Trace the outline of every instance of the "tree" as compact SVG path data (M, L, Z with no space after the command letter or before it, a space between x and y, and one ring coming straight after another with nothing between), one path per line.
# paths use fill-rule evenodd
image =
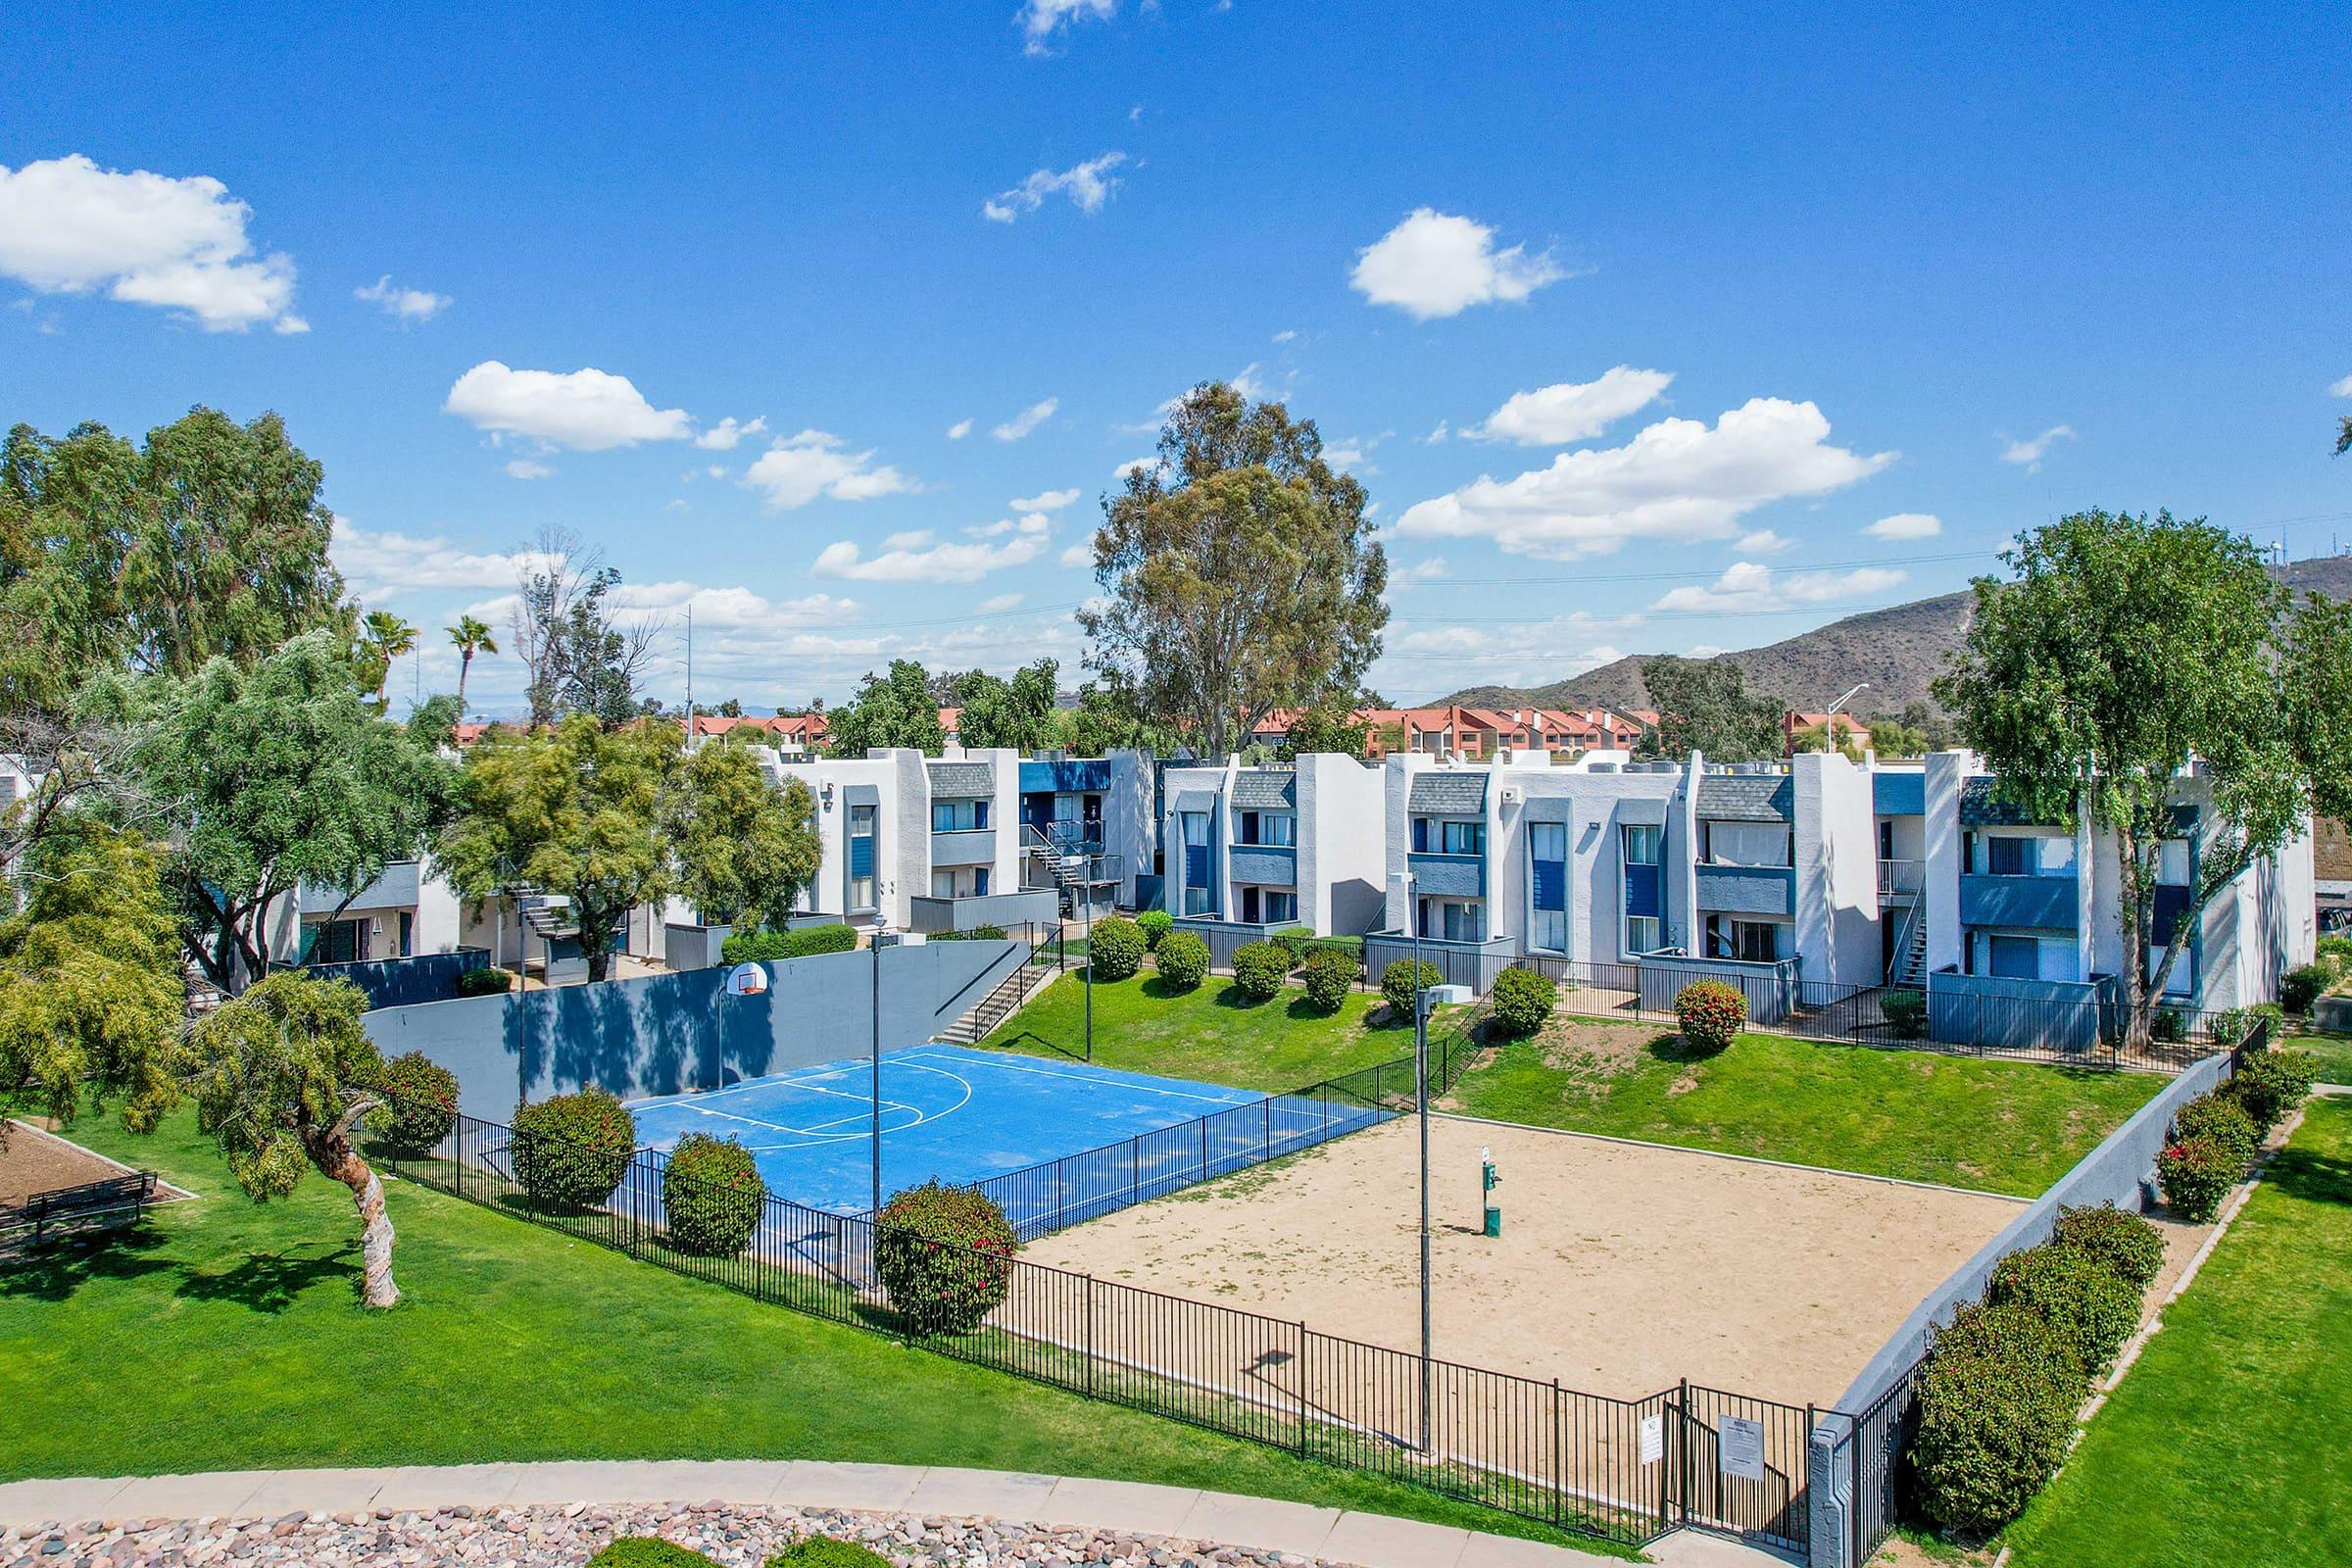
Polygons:
M779 789L751 753L740 747L705 745L687 760L667 834L678 867L678 891L691 902L708 924L735 926L752 922L781 930L803 891L815 879L823 847L815 824L816 803L807 784L795 777Z
M232 992L287 955L273 948L270 911L305 886L357 896L392 861L417 857L447 810L453 774L427 738L383 718L360 689L337 634L321 630L295 639L249 670L219 657L191 679L101 682L88 696L94 711L128 726L127 768L151 806L170 825L172 881L182 902L185 944L216 984Z
M958 728L962 746L972 749L1008 748L1025 754L1050 746L1056 732L1057 661L1045 657L1015 671L1008 681L975 668L957 679L956 695L961 707Z
M189 1031L188 1052L200 1128L216 1141L240 1188L257 1202L290 1196L310 1168L349 1188L363 1227L362 1299L370 1308L390 1308L400 1298L391 1270L394 1234L379 1178L358 1152L354 1137L366 1116L387 1104L377 1086L384 1064L360 1022L367 1001L357 987L287 970L270 975L199 1020Z
M885 677L867 673L852 701L829 715L830 755L836 758L862 758L872 749L908 748L936 756L945 748L945 732L940 724L931 680L923 665L911 660L893 661Z
M1370 725L1348 711L1324 710L1302 712L1294 719L1276 753L1279 760L1290 761L1301 755L1330 753L1358 757L1365 755L1369 741Z
M1667 655L1642 662L1642 679L1661 717L1658 726L1643 733L1638 753L1646 758L1683 758L1694 750L1715 760L1755 760L1780 757L1783 750L1781 726L1784 705L1775 697L1748 695L1740 667L1726 660L1698 660Z
M609 978L615 931L632 906L667 896L674 884L659 835L676 783L681 737L675 724L641 719L608 730L587 714L572 714L546 728L517 732L494 730L469 750L460 777L458 814L439 838L435 860L465 900L488 899L522 884L567 899L591 981Z
M1081 685L1075 707L1055 710L1049 744L1080 757L1099 757L1121 749L1146 750L1164 757L1175 754L1184 740L1175 728L1142 713L1137 697L1114 673L1100 684L1091 681Z
M1871 735L1873 751L1881 758L1915 758L1936 749L1927 729L1893 716L1882 715L1869 719L1863 726Z
M621 584L620 575L567 529L548 528L523 552L511 626L516 651L523 663L531 724L546 725L564 713L587 713L609 727L628 723L642 712L638 687L663 622L647 616L625 626L614 623L608 600Z
M497 654L499 649L488 624L469 614L462 614L457 624L444 628L461 655L461 674L456 695L462 718L466 684L470 663L478 654Z
M392 612L373 611L366 613L361 622L361 648L368 676L372 683L379 711L388 706L386 690L392 661L415 650L417 644L418 629Z
M1250 404L1231 386L1212 381L1196 388L1170 414L1158 441L1159 462L1131 470L1121 493L1104 501L1105 520L1094 539L1096 572L1109 602L1080 611L1079 622L1094 640L1090 665L1127 680L1147 712L1173 720L1198 735L1209 756L1224 757L1272 708L1337 705L1353 693L1382 646L1388 561L1367 517L1363 486L1326 464L1317 428L1275 403Z
M0 450L0 710L62 712L85 678L124 670L187 678L216 656L250 664L296 634L340 620L343 583L327 557L333 516L319 500L323 470L289 441L279 416L266 414L242 427L214 410L199 408L173 423L150 431L142 448L90 422L56 440L19 424Z
M2111 836L2118 872L2123 982L2131 1043L2145 1046L2167 980L2185 944L2168 938L2195 927L2201 909L2240 874L2304 829L2307 811L2341 816L2352 801L2352 614L2313 599L2300 608L2266 572L2255 545L2200 520L2088 511L2022 535L2003 557L2013 579L1977 578L1973 624L1936 691L2000 778L2003 795L2037 819L2072 824L2082 812ZM2193 880L2163 929L2157 925L2158 887L2166 841L2189 840ZM2180 771L2194 759L2201 786L2186 788Z
M176 1097L174 1050L186 1000L176 962L177 927L162 881L163 856L138 837L78 810L68 815L23 862L24 908L0 923L0 1102L31 1108L70 1124L85 1102L102 1111L110 1098L121 1097L123 1123L135 1131L150 1131ZM0 1146L5 1146L6 1122L0 1121Z
M1796 732L1792 739L1792 750L1799 753L1835 750L1851 760L1861 760L1861 749L1856 739L1857 723L1848 715L1840 713L1833 717L1828 725L1814 724ZM1832 748L1825 730L1835 730L1836 744ZM1878 747L1879 736L1873 731L1874 750Z

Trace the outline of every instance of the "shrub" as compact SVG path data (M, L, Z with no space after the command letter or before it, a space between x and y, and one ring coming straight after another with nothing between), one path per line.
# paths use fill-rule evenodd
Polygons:
M1911 1456L1919 1503L1928 1517L1944 1530L1983 1534L2003 1525L2023 1510L2063 1459L2087 1377L2071 1346L2032 1311L2013 1305L1966 1307L1938 1337L1919 1386Z
M513 989L514 979L512 972L492 965L461 971L456 978L455 986L456 994L462 998L506 994Z
M1690 1049L1713 1055L1727 1049L1746 1022L1746 1004L1743 991L1721 981L1702 979L1685 986L1674 1001L1681 1035Z
M1153 955L1158 976L1167 987L1179 991L1191 991L1202 983L1209 968L1209 952L1205 940L1196 932L1180 930L1168 933Z
M416 1051L386 1060L376 1084L386 1106L372 1118L375 1131L396 1152L413 1156L433 1149L454 1129L457 1114L458 1083L454 1074Z
M2178 1218L2194 1223L2208 1222L2216 1215L2225 1198L2243 1172L2244 1162L2234 1157L2234 1152L2203 1137L2179 1141L2161 1151L2157 1158L2157 1178L2168 1209Z
M2222 1091L2203 1096L2180 1108L2175 1115L2174 1140L2183 1142L2199 1138L2208 1139L2232 1155L2240 1171L2251 1161L2261 1142L2252 1118L2242 1106Z
M1000 941L1008 939L1004 927L994 924L983 924L966 931L945 931L930 933L926 936L926 942L955 941Z
M828 953L851 951L858 946L856 929L845 924L832 923L780 931L763 930L730 934L721 944L722 958L730 965L750 961L774 961Z
M2255 1129L2257 1141L2268 1136L2308 1094L2319 1073L2317 1058L2305 1051L2266 1050L2248 1053L2223 1092L2244 1112Z
M1409 1024L1414 1020L1414 993L1445 983L1443 973L1436 964L1426 961L1416 963L1410 959L1399 959L1387 965L1382 972L1380 988L1393 1019Z
M2284 1008L2276 1003L2265 1003L2243 1007L2220 1010L2211 1015L2210 1028L2214 1043L2221 1047L2235 1048L2255 1037L2258 1026L2267 1025L2267 1039L2276 1040L2284 1033Z
M892 1568L890 1560L861 1544L824 1536L809 1536L767 1558L763 1568Z
M1906 1040L1917 1040L1925 1037L1927 1026L1927 1000L1923 992L1907 990L1890 990L1883 994L1880 1004L1883 1015L1891 1027L1896 1038Z
M1339 1009L1359 973L1359 964L1353 956L1339 949L1317 948L1307 954L1300 971L1307 1002L1315 1010L1329 1014Z
M1174 916L1166 909L1150 909L1137 914L1134 923L1143 935L1147 951L1155 952L1161 941L1174 929Z
M2317 997L2328 989L2337 977L2334 967L2327 963L2313 962L2288 971L2280 980L2279 1000L2286 1011L2299 1014L2308 1012Z
M559 1210L588 1209L602 1204L622 1179L634 1154L635 1133L632 1116L616 1098L602 1090L592 1089L520 1106L514 1114L510 1153L515 1178L538 1203Z
M1492 992L1492 1014L1497 1028L1508 1038L1525 1038L1539 1031L1551 1014L1556 1001L1556 990L1549 981L1533 971L1513 967L1504 970L1497 976Z
M1996 1267L1987 1292L1988 1305L2020 1305L2036 1313L2074 1348L2085 1371L2094 1375L2106 1369L2138 1323L2141 1292L2100 1257L2072 1248L2047 1245L2009 1253Z
M701 1256L730 1256L743 1250L760 1224L765 1190L752 1153L738 1141L697 1133L682 1138L670 1152L663 1171L662 1196L670 1242L682 1251Z
M1289 956L1283 949L1271 942L1244 944L1233 954L1232 966L1235 987L1246 997L1254 1001L1268 1001L1282 990L1290 968ZM1165 974L1165 954L1163 950L1161 970Z
M2180 1008L2171 1005L2159 1005L2151 1016L2150 1034L2153 1041L2164 1044L2179 1044L2186 1039L2187 1031L2184 1017Z
M589 1559L587 1568L712 1568L713 1559L665 1540L650 1537L625 1537L614 1540Z
M2320 936L2315 945L2315 962L2332 963L2339 975L2347 969L2352 969L2352 936L2340 935Z
M1293 926L1270 932L1267 939L1282 950L1291 968L1295 969L1302 961L1309 945L1314 939L1312 931L1304 926Z
M1114 915L1095 924L1089 940L1088 963L1096 980L1114 981L1127 979L1137 972L1147 950L1145 938L1136 920Z
M1006 1298L1019 1240L999 1205L972 1188L943 1186L936 1179L893 1196L880 1212L874 1238L875 1267L884 1289L911 1335L923 1337L968 1333Z
M2162 1265L2165 1248L2160 1232L2142 1216L2108 1205L2060 1208L2050 1245L2098 1259L2128 1284L2143 1290L2154 1280Z

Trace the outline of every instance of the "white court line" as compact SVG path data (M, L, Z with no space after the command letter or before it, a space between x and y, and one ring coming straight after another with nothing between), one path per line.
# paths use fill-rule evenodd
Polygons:
M1253 1103L1269 1097L1237 1090L1245 1098L1232 1100L1192 1091L1158 1087L1106 1077L1100 1073L1079 1073L1044 1066L1027 1066L989 1056L974 1059L963 1055L943 1055L938 1057L966 1065L986 1065L998 1070L1056 1078L1094 1085L1099 1088L1119 1088L1231 1107ZM916 1048L905 1054L931 1054Z
M831 1089L811 1078L795 1077L795 1073L811 1073L818 1077L843 1078L869 1071L869 1063L863 1062L819 1063L780 1073L740 1081L733 1086L711 1091L685 1091L669 1096L656 1096L625 1102L631 1108L693 1102L698 1102L781 1087L803 1088L812 1093L833 1095L864 1101L872 1097L843 1090Z
M744 1083L732 1091L664 1101L647 1108L658 1109L668 1107L744 1123L808 1141L806 1143L755 1146L754 1152L785 1150L850 1141L870 1136L865 1129L871 1120L870 1110L806 1126L714 1109L704 1102L722 1093L738 1093L753 1089L788 1090L803 1089L873 1104L871 1098L780 1078ZM968 1103L974 1092L971 1082L957 1073L912 1061L904 1061L907 1070L948 1078L962 1091L959 1099L933 1111L902 1102L883 1101L884 1115L904 1111L913 1119L884 1126L884 1133L911 1131L955 1113ZM857 1131L831 1134L827 1129L857 1124Z

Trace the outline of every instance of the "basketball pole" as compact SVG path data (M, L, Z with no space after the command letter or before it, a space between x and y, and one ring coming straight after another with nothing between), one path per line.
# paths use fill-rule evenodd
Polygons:
M880 945L869 936L869 950L871 954L871 1009L870 1063L871 1103L870 1120L870 1210L878 1226L882 1200L880 1076L880 1041L879 1018L880 991Z

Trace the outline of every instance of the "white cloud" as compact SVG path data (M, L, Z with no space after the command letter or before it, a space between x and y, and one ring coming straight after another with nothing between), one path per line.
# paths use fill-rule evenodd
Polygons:
M1283 344L1291 342L1298 336L1295 329L1284 329L1273 334L1271 341L1276 344Z
M1431 557L1403 567L1392 570L1389 580L1393 586L1403 586L1442 580L1446 576L1448 568L1447 561L1442 557Z
M653 409L628 378L590 368L571 372L514 369L496 360L475 365L453 383L444 409L486 430L526 435L555 446L587 451L606 450L651 440L681 440L690 434L690 419L682 409Z
M1081 492L1075 487L1063 489L1049 489L1032 498L1015 498L1008 504L1017 512L1023 513L1058 511L1076 502Z
M354 290L355 299L379 305L387 314L404 324L428 320L454 302L449 296L418 289L393 286L389 274L384 274L374 284Z
M857 543L842 540L824 548L811 569L822 575L864 581L897 582L970 583L994 571L1029 564L1044 555L1050 532L1050 520L1041 514L1020 518L1004 544L932 543L930 532L885 538L877 555L865 559Z
M946 433L948 440L958 441L965 438L974 427L974 419L967 417L950 426Z
M974 608L977 614L995 614L1010 611L1018 607L1024 600L1025 596L1017 591L992 596L983 600Z
M1777 500L1825 494L1872 475L1896 460L1897 452L1864 455L1829 444L1830 424L1813 403L1758 398L1723 414L1712 428L1701 420L1668 418L1646 426L1623 446L1561 453L1548 466L1504 481L1486 476L1447 495L1417 503L1396 525L1408 537L1489 537L1506 552L1561 560L1611 552L1636 539L1692 542L1733 537L1743 514Z
M2074 439L2076 433L2066 424L2057 424L2032 438L2021 440L2006 440L1999 455L1999 461L2007 464L2024 466L2029 473L2039 472L2045 456L2056 441Z
M26 164L13 172L0 165L0 272L44 293L88 293L102 286L117 300L181 310L209 332L267 324L282 334L308 331L308 323L292 312L296 268L282 252L257 256L246 229L252 210L216 178L102 170L83 154Z
M1045 169L1034 170L1021 183L983 203L983 217L993 221L1011 224L1020 215L1037 212L1047 198L1057 193L1065 194L1081 212L1098 213L1120 182L1110 172L1127 163L1126 153L1114 150L1061 172Z
M1740 562L1730 566L1712 585L1679 587L1662 596L1652 608L1659 611L1722 613L1756 613L1821 605L1886 591L1906 581L1906 573L1898 569L1863 567L1844 572L1805 573L1776 577L1771 568L1756 563Z
M1095 563L1094 551L1091 541L1066 546L1058 557L1058 564L1065 568L1093 569Z
M1264 401L1271 393L1273 388L1258 374L1259 365L1253 361L1230 378L1228 384L1243 397L1254 401Z
M1419 438L1423 444L1440 444L1448 440L1452 434L1447 419L1442 418L1426 437Z
M1131 473L1159 466L1162 461L1157 455L1149 455L1121 463L1113 471L1114 480L1124 482Z
M1743 555L1778 554L1795 548L1797 541L1785 537L1770 529L1764 529L1742 535L1735 544L1735 550Z
M1026 54L1041 57L1051 53L1054 35L1065 26L1086 19L1108 20L1115 14L1115 0L1024 0L1016 19L1024 33ZM1130 114L1131 120L1140 116L1141 108L1139 104Z
M1058 407L1058 398L1049 397L1024 409L1011 418L993 427L991 434L999 442L1014 442L1023 438L1052 416Z
M338 514L333 518L329 558L357 595L371 600L427 589L472 588L513 579L521 565L539 559L533 552L490 553L465 550L439 535L424 537L362 529Z
M1941 533L1942 523L1935 514L1903 513L1885 516L1865 526L1861 531L1870 537L1890 541L1912 541L1934 537Z
M551 477L556 471L552 466L534 459L518 458L505 464L505 471L512 477L528 480Z
M1672 380L1672 373L1619 365L1588 383L1560 383L1513 395L1483 423L1463 432L1474 439L1514 442L1523 446L1562 444L1593 438L1617 420L1657 400Z
M872 466L873 452L847 453L840 437L819 430L806 429L788 438L780 438L746 470L744 485L763 492L771 510L793 510L823 496L846 502L916 490L918 484L890 466Z
M2330 395L2340 398L2352 398L2352 373L2347 375L2331 384L2328 389Z
M1450 317L1471 306L1501 301L1524 301L1535 290L1566 275L1547 253L1530 257L1522 244L1496 251L1493 228L1463 217L1445 215L1426 207L1417 209L1377 242L1361 251L1349 277L1352 286L1372 303L1394 306L1420 319Z
M767 427L763 416L756 417L746 423L740 423L732 416L726 416L718 423L695 437L695 446L706 450L726 451L733 450L743 439L766 433Z
M1351 441L1343 441L1326 446L1323 450L1323 457L1330 466L1337 470L1369 473L1378 471L1368 464L1368 452L1365 444Z
M902 551L922 549L932 544L936 537L934 530L926 528L892 532L884 537L881 544L886 551Z

